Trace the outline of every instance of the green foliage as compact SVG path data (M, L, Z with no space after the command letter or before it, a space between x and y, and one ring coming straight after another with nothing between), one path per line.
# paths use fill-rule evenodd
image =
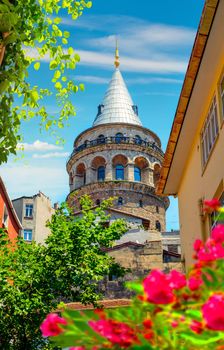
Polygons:
M48 313L56 309L61 301L79 301L96 305L100 296L97 292L97 282L109 273L110 268L115 262L100 247L109 247L113 244L113 240L118 239L126 230L126 224L120 220L113 223L109 228L105 228L104 223L109 217L105 214L105 210L111 201L104 201L101 206L94 211L90 209L93 205L89 197L82 198L83 215L76 219L70 209L64 204L53 216L49 224L52 234L47 238L45 246L34 243L27 244L20 237L12 247L5 232L1 229L0 234L0 313L0 350L34 350L38 349L45 350L58 348L49 344L48 339L42 338L39 329L41 323Z
M84 90L83 84L77 85L72 80L68 78L70 70L74 70L80 58L71 47L68 47L68 39L71 34L67 31L63 32L60 28L61 19L59 15L67 13L74 21L80 16L85 8L90 8L93 2L83 0L79 1L67 0L39 0L35 1L17 0L2 0L0 7L0 58L4 48L5 48L2 64L0 59L0 108L1 112L0 123L0 164L7 161L9 154L16 154L16 147L18 142L21 141L20 126L22 120L28 120L35 117L39 119L40 127L47 130L50 129L53 136L56 132L56 129L62 127L68 122L69 118L75 116L75 108L72 103L73 95L79 90ZM45 57L49 59L49 69L53 71L52 78L52 87L50 90L44 87L31 86L28 80L28 73L32 67L37 71L40 69L40 61ZM46 110L45 98L53 94L55 93L58 106L60 109L60 114L58 120ZM19 99L20 103L16 100L15 106L15 96Z

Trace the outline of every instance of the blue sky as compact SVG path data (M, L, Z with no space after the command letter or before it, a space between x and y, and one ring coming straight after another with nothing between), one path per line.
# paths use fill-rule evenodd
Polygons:
M67 174L65 168L66 159L72 150L74 138L82 131L91 126L96 114L98 104L100 104L114 69L113 65L114 57L115 37L119 39L120 63L120 68L134 102L138 105L140 118L144 126L152 130L161 138L163 151L165 150L187 65L204 3L204 0L160 0L156 1L146 0L139 2L127 0L93 0L93 7L87 11L75 22L64 15L62 29L70 31L71 35L69 44L81 55L81 62L70 75L77 83L85 82L85 92L79 92L74 98L77 114L71 121L69 127L61 131L61 136L65 138L66 142L64 146L55 146L55 140L47 134L39 132L38 121L33 121L23 124L22 128L24 136L25 150L25 159L15 161L11 159L0 171L12 199L22 195L31 195L36 193L40 190L47 194L53 202L64 200L69 191ZM30 82L43 87L48 86L52 76L52 72L48 70L48 61L41 63L41 69L37 72L30 70ZM177 201L172 199L167 214L167 229L178 228L178 220ZM47 109L57 117L58 110L53 96L47 100Z

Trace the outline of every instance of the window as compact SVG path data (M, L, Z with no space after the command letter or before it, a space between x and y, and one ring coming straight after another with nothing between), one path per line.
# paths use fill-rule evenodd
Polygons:
M124 139L123 134L121 133L117 133L115 137L115 142L117 143L121 143Z
M8 222L9 216L7 207L4 203L4 208L3 223L4 227L7 228L8 226Z
M100 200L98 198L96 201L96 205L99 206L100 204Z
M24 229L24 240L28 241L32 241L32 230L30 229Z
M120 197L118 199L118 205L123 205L123 199L124 198Z
M105 179L105 168L104 166L100 166L99 168L98 166L97 173L97 177L98 181L104 181Z
M140 168L135 166L134 169L134 180L137 181L141 181L141 169Z
M224 75L223 77L220 84L220 90L221 100L222 112L222 116L224 119Z
M105 136L101 134L101 135L98 136L97 142L100 144L104 144L105 142Z
M156 206L156 213L159 213L159 208L160 207Z
M178 253L178 245L173 244L169 244L167 245L168 251L169 252Z
M141 145L142 141L141 137L139 135L135 135L135 142L136 144Z
M202 163L203 167L204 167L208 159L218 134L218 123L217 110L217 106L216 97L214 96L212 103L205 121L201 134L201 138L202 158Z
M124 180L124 166L121 164L117 164L115 169L116 171L116 175L115 173L116 180Z
M156 229L157 231L161 231L161 225L159 221L156 221Z
M141 200L139 200L139 207L141 207L142 209L143 205L143 201Z
M150 228L150 221L145 219L143 219L142 222L142 224L145 230L149 230Z
M73 183L73 175L71 171L69 174L69 184L72 185ZM26 214L26 216L27 216L27 215Z
M26 204L25 207L25 217L30 217L28 218L33 217L33 204Z

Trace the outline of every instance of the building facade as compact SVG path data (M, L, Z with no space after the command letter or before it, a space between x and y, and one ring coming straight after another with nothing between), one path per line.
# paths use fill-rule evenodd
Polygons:
M47 221L50 220L52 215L54 214L55 210L51 205L50 199L41 192L33 196L24 196L13 200L13 205L18 216L22 224L22 232L21 234L25 241L30 242L34 240L38 243L44 243L45 240L50 233L49 229L46 225Z
M210 234L211 227L216 224L213 219L213 215L206 214L202 207L204 199L220 198L222 203L224 198L224 168L223 164L224 136L223 124L224 120L224 28L223 24L224 12L224 0L216 0L212 1L206 0L202 15L178 104L165 156L160 178L157 187L157 194L162 195L174 195L178 197L179 204L180 230L183 254L188 267L193 261L193 242L198 238L205 240Z
M18 236L20 235L22 227L21 223L18 217L10 199L3 181L1 177L0 178L0 228L3 228L7 230L10 239L14 239Z

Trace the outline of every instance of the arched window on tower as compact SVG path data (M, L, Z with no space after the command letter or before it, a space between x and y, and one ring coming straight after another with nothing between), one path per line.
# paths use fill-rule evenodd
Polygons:
M141 137L139 135L135 135L135 142L136 144L141 145L142 141Z
M118 203L117 201L118 205L123 205L123 199L124 198L120 197L118 199Z
M140 183L141 179L141 169L139 167L135 166L134 169L134 181L139 181Z
M124 137L122 133L117 133L115 137L115 142L117 143L121 143L124 139Z
M142 209L143 205L143 202L140 198L139 203L139 207L141 207Z
M102 134L98 136L97 141L98 144L104 144L105 142L105 136Z
M105 167L103 166L99 166L97 170L97 180L100 181L104 181L105 179Z
M117 164L115 169L116 173L115 178L116 176L116 180L124 180L124 166L121 164Z
M161 231L161 225L159 221L157 219L156 224L156 229L157 231Z

